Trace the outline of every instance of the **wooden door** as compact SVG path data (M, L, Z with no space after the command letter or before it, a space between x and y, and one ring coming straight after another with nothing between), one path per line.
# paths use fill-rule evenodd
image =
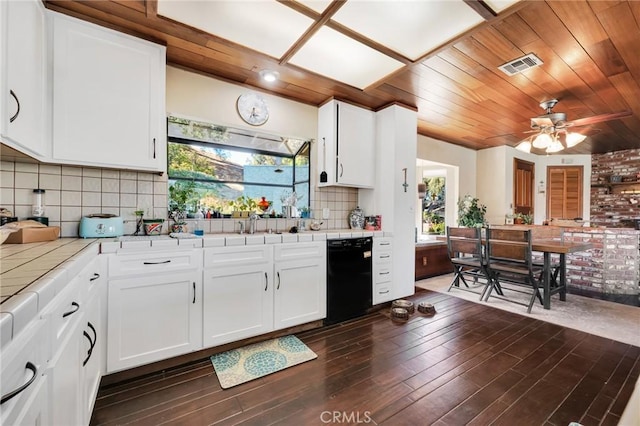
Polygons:
M582 217L582 206L583 166L551 166L547 168L547 219L555 218L566 219L572 219Z
M514 213L533 214L534 186L534 163L532 163L518 159L514 159L514 204Z

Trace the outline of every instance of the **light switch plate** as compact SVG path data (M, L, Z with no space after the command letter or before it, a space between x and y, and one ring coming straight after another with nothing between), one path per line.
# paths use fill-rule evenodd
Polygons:
M330 217L330 209L328 208L323 208L322 211L322 219L325 220L329 219Z

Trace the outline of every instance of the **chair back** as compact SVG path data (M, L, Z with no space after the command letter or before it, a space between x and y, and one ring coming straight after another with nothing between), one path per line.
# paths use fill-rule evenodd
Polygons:
M447 245L450 258L469 256L476 257L481 259L483 255L483 251L481 237L481 228L449 227L447 227Z
M492 261L507 261L521 263L529 267L531 266L532 240L530 230L514 229L487 229L487 255L490 268Z

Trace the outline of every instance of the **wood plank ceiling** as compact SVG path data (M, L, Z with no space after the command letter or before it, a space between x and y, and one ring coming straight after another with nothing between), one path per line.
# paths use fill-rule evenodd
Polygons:
M157 0L45 0L45 5L50 9L167 45L167 63L312 105L318 105L333 97L376 110L394 101L418 108L418 133L475 150L504 145L513 146L530 135L530 118L545 114L538 104L551 98L560 100L553 112L565 112L568 121L586 119L596 115L627 112L627 117L571 128L588 136L584 142L560 152L564 154L602 153L640 147L640 2L631 0L611 1L522 1L498 13L480 0L464 0L486 20L463 34L438 46L414 61L336 22L332 18L345 2L333 0L321 14L297 1L281 1L281 3L313 20L316 28L324 25L404 63L403 67L362 90L292 65L291 50L278 59L159 15ZM544 61L542 65L509 77L496 67L531 52ZM264 69L279 71L280 79L274 83L262 82L258 72ZM300 38L303 43L309 36L308 31ZM247 2L247 14L251 13L251 2Z

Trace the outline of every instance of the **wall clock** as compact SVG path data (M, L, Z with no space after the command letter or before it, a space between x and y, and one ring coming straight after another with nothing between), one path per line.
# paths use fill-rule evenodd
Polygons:
M241 118L247 123L254 126L259 126L265 123L269 117L268 107L263 97L254 93L240 95L237 101L237 111Z

